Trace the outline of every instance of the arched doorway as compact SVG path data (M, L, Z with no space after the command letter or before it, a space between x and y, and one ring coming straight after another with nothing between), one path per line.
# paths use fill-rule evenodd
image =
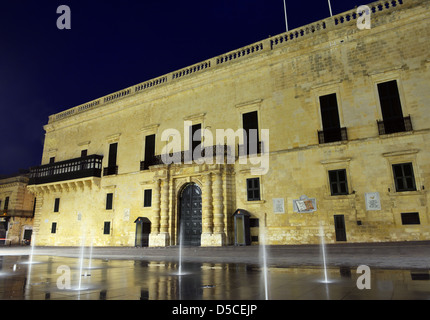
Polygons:
M182 245L200 246L201 242L202 224L202 196L201 189L195 184L188 184L181 192L179 201L180 205L179 222L180 233L181 235L179 241L180 243L182 238Z

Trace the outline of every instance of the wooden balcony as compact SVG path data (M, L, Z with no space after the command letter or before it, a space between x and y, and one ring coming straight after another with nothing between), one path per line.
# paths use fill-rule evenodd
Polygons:
M84 178L91 177L101 177L102 162L103 156L97 155L91 155L50 164L30 168L30 172L29 185L37 185Z

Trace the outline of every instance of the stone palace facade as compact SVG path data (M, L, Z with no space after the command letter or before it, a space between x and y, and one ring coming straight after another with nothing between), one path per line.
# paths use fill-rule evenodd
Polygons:
M357 28L358 16L355 9L278 35L100 98L49 117L41 166L31 168L28 188L36 197L33 233L37 246L73 246L82 244L100 246L168 246L178 244L180 237L185 245L218 246L235 244L235 236L249 233L250 244L259 244L263 230L267 244L298 244L319 243L321 234L327 243L430 240L429 207L430 165L430 3L426 0L395 0L370 3L371 29ZM236 226L234 214L238 208L249 215L245 233ZM167 163L163 157L165 151L173 163Z

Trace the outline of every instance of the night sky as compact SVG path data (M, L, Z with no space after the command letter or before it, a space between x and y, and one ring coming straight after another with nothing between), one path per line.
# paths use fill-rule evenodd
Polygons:
M47 124L48 116L125 88L261 40L285 31L284 7L283 0L185 0L180 1L164 0L124 0L120 1L90 0L57 1L49 0L9 0L0 2L0 121L1 125L0 174L9 174L40 164L43 147L44 135L43 125ZM330 16L327 0L292 1L286 0L289 26L290 30ZM62 4L71 8L71 30L58 30L57 25L57 9ZM334 15L370 2L354 0L330 0Z

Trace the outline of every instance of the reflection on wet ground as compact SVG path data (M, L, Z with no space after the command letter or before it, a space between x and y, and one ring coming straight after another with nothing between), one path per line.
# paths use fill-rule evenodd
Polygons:
M184 274L179 277L177 264L173 262L158 262L126 260L109 260L93 259L90 263L88 259L67 258L54 256L36 256L30 265L28 256L0 256L0 300L78 300L178 300L182 299L217 300L260 300L265 299L264 279L262 270L258 265L198 263L184 263L183 268ZM370 289L357 289L357 280L361 275L355 268L328 268L329 283L324 283L324 271L319 268L269 268L268 277L268 291L269 299L282 300L333 299L430 299L430 279L429 270L393 270L371 269L370 280ZM70 273L70 285L67 287L67 277Z

